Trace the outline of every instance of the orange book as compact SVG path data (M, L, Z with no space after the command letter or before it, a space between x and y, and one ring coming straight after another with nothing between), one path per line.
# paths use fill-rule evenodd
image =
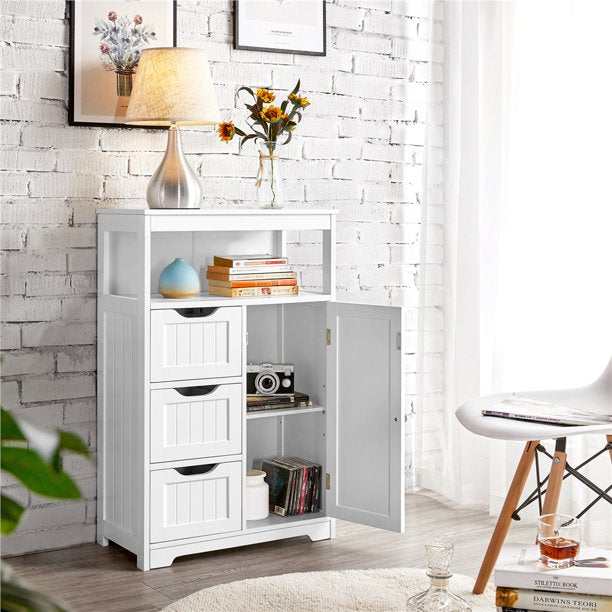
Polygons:
M280 279L258 280L218 280L207 277L209 280L209 287L213 286L233 288L240 287L263 287L286 286L292 286L297 285L297 279Z
M214 285L209 287L209 294L227 297L250 297L288 295L298 295L298 286L262 287L246 287L235 288L215 286Z

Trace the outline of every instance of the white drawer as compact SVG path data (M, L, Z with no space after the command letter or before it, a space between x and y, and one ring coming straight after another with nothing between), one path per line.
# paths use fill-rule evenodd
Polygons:
M225 455L237 454L241 452L242 410L242 385L238 383L224 385L155 390L151 391L151 463L159 462Z
M240 307L225 307L221 308L187 308L151 311L151 381L156 382L221 377L237 376L241 374L242 336L242 311Z
M241 530L241 488L241 461L215 464L214 466L198 466L183 468L156 470L151 472L151 491L150 530L152 543ZM197 473L204 469L210 470L203 473ZM181 474L178 469L186 473Z

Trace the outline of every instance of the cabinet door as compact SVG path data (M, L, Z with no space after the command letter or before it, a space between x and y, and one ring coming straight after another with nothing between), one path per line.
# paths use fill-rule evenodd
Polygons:
M404 528L404 442L402 330L402 311L400 307L389 307L329 302L327 314L328 335L327 340L327 471L329 475L329 489L326 493L326 512L331 516L375 527L401 532Z

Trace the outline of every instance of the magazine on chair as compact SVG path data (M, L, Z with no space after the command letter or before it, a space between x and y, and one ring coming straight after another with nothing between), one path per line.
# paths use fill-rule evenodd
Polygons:
M545 402L518 395L514 395L503 400L493 407L483 409L481 415L533 422L565 426L578 425L612 424L612 415L606 415L580 410L576 408Z

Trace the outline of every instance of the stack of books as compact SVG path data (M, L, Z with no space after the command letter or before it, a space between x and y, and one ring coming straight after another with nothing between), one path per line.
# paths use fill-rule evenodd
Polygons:
M247 413L271 410L298 408L312 406L312 402L307 394L296 392L294 394L288 395L247 395Z
M289 456L283 456L263 461L261 469L266 473L265 480L269 486L270 511L281 516L294 516L318 511L319 506L322 470L321 466L314 462L297 457Z
M208 266L206 274L210 295L215 295L227 297L249 297L289 295L298 295L297 273L288 264L288 258L267 254L257 254L255 255L237 255L215 256L213 265Z
M557 570L548 568L539 562L538 546L508 545L503 548L495 569L496 603L498 612L538 611L547 612L600 612L612 610L612 570L610 562L612 551L584 547L580 548L580 558L574 566Z

